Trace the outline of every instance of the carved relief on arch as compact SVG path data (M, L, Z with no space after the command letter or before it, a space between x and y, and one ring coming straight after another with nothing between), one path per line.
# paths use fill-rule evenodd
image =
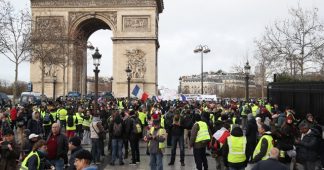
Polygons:
M69 12L69 23L70 27L73 27L76 23L80 21L80 19L84 17L91 18L104 18L110 22L109 24L107 23L112 30L117 30L117 12L115 11L110 11L106 12Z
M130 50L126 50L126 55L128 59L127 65L131 67L130 68L132 71L132 78L139 79L143 79L146 72L146 61L145 57L146 53L140 49L134 49Z

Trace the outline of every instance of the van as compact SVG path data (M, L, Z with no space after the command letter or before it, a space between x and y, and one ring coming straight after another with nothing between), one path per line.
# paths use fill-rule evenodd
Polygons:
M22 92L20 98L20 105L34 104L38 105L42 104L41 103L42 96L41 93L35 92ZM44 95L44 99L46 100L47 99L46 95Z
M7 95L7 94L0 92L0 107L10 106L11 104L11 102L8 96Z

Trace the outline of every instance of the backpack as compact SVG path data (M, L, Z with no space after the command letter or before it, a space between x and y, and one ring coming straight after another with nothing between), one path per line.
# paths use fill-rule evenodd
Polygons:
M122 128L122 123L116 124L118 123L114 123L113 128L113 135L117 137L120 137L122 134L123 133Z
M140 134L142 131L141 123L137 120L135 119L133 122L133 132L136 134Z
M45 124L49 124L51 122L50 115L50 114L46 112L44 117L43 120L44 125Z
M68 115L67 123L68 127L73 127L74 123L73 115Z
M182 122L183 122L182 124L185 129L191 129L194 124L194 115L190 113L191 114L184 114Z

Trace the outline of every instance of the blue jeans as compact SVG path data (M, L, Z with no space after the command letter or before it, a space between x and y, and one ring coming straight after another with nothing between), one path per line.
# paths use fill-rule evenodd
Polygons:
M91 146L92 144L91 153L93 158L93 162L100 162L101 148L100 149L99 139L91 139Z
M123 144L123 140L121 139L112 139L112 163L114 163L117 158L117 153L118 155L119 161L120 163L123 162L122 152Z
M177 147L177 143L179 143L180 153L180 162L184 162L184 137L183 135L181 136L172 136L172 144L171 157L171 161L169 162L174 163L175 161L176 151Z
M63 158L58 158L60 159L50 160L50 163L54 166L56 170L64 170L64 162Z
M152 154L151 152L150 157L150 164L151 170L163 170L163 154L161 153L156 153Z

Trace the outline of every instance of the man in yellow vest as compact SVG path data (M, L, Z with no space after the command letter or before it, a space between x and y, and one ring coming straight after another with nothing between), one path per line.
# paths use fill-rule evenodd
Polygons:
M269 158L269 155L270 149L274 147L274 141L270 131L270 127L264 124L262 124L258 129L258 131L262 136L259 141L253 153L252 163L256 163L260 161L261 160L265 160Z
M223 156L224 164L226 167L230 167L230 169L237 170L243 169L247 166L246 153L246 148L247 140L243 133L242 129L239 126L235 125L232 130L230 135L223 146Z
M191 149L193 146L193 150L196 167L198 170L202 170L203 165L204 167L204 169L208 169L208 164L206 156L206 149L207 145L211 138L210 131L206 122L203 122L201 116L196 114L195 117L196 122L193 126L191 132L190 144L189 144Z
M65 129L66 125L66 122L67 110L62 106L61 105L57 112L59 120L60 120L60 125L62 129Z
M159 119L155 119L154 121L153 119L153 126L149 131L148 135L144 137L144 141L149 142L150 163L151 170L163 170L163 154L165 146L166 137L166 133L165 129L161 128L160 125L160 121Z
M83 124L83 117L84 117L83 113L83 109L80 107L79 106L78 111L75 115L77 119L76 129L77 136L79 136L82 140L83 130L82 126Z
M83 131L83 137L82 144L83 144L87 145L91 143L90 140L90 124L92 121L92 115L90 114L90 110L87 110L82 123Z
M76 116L77 115L74 115L72 111L67 115L69 116L66 116L66 135L69 140L70 138L75 136L76 128L77 123L78 125L78 120Z

